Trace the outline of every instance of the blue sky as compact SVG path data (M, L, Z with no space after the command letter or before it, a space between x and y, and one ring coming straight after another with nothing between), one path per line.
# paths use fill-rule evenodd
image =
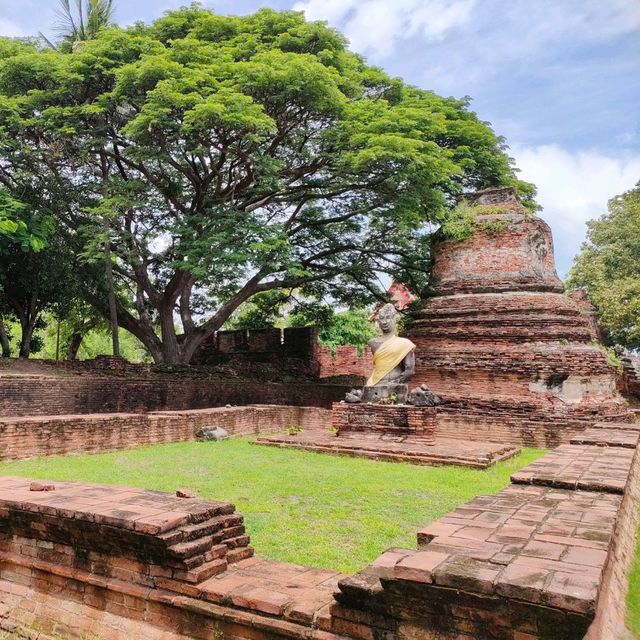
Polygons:
M606 200L632 187L640 178L640 0L262 0L211 0L201 3L221 13L248 13L263 7L304 10L308 18L326 20L349 37L352 49L365 55L369 61L415 85L446 95L473 97L472 108L506 138L523 178L537 184L544 217L553 227L559 276L564 277L585 235L585 221L606 212ZM57 0L0 0L0 34L14 36L51 34ZM168 0L116 0L118 22L148 21L187 2Z

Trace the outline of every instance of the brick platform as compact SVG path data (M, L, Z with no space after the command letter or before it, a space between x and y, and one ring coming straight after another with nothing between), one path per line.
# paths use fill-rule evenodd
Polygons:
M532 484L572 489L593 490L614 493L623 493L628 481L635 450L615 446L611 447L572 445L564 445L552 451L545 456L512 475L512 482L519 484ZM603 442L601 437L596 444ZM614 439L619 440L617 433Z
M607 446L631 448L636 448L640 435L640 429L617 428L614 426L605 424L590 428L571 439L571 444L582 444L602 446Z
M396 462L404 462L423 465L451 465L482 469L486 469L501 460L509 459L519 453L519 447L494 443L473 441L463 442L459 440L437 437L432 445L411 441L399 442L387 441L365 436L339 437L325 433L304 432L293 436L280 435L260 436L255 443L262 445L299 449L315 452Z

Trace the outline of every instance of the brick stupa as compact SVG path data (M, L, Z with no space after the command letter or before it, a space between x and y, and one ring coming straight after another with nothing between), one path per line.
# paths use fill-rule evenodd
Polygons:
M608 364L606 353L596 340L593 324L576 301L565 294L555 269L551 230L544 221L528 212L511 187L482 191L467 197L468 204L478 209L470 237L459 241L441 236L433 246L433 276L434 296L425 300L406 336L417 343L415 384L425 383L446 401L438 409L437 432L449 437L555 447L597 420L620 419L626 410L616 391L614 368Z

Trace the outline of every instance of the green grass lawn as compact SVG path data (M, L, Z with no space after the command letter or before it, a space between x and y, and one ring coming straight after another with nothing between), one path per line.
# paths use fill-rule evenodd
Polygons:
M627 623L629 628L636 638L640 638L640 527L637 532L637 543L636 552L630 575L629 587L627 599Z
M477 495L495 493L508 484L510 474L543 454L542 450L525 449L520 456L483 471L454 467L423 467L406 464L336 457L314 453L257 446L243 439L230 439L219 443L180 443L145 447L108 454L52 457L0 464L0 475L16 475L42 479L83 481L116 484L172 492L179 488L194 490L199 497L232 501L245 517L246 527L257 553L267 558L350 572L361 569L389 546L416 547L415 531Z

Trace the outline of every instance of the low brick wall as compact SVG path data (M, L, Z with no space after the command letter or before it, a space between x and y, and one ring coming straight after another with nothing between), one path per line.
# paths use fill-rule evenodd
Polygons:
M206 379L174 378L139 379L87 376L33 378L29 377L0 379L0 416L58 415L119 412L139 412L198 409L228 405L271 404L323 407L329 408L333 402L343 398L348 388L342 385L326 385L315 383L269 383L258 380L240 380L226 381Z
M61 455L69 453L97 453L122 449L143 445L194 440L197 429L204 426L221 426L233 435L257 434L294 426L316 430L329 429L331 425L331 412L323 408L274 405L251 405L242 407L226 407L188 411L166 412L153 412L144 414L126 413L3 418L0 422L0 460L11 460L50 455Z
M602 404L594 406L586 404L541 407L536 403L521 399L494 397L475 398L471 401L464 397L448 397L437 409L437 435L449 438L480 440L513 444L531 447L550 448L569 443L573 437L577 436L593 423L599 421L629 421L634 418L627 408L616 403Z

